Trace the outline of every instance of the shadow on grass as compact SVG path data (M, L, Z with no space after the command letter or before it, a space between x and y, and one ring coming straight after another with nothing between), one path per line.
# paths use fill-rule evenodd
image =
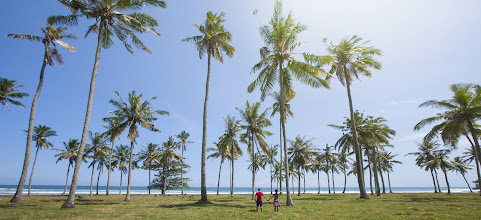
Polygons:
M153 208L173 208L180 209L180 210L189 208L194 207L220 207L239 208L245 208L250 207L252 206L242 205L222 204L215 203L208 201L198 201L194 203L186 203L170 205L158 205Z

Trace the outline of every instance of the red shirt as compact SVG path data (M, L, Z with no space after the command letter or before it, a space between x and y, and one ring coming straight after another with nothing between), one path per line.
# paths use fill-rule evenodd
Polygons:
M256 192L257 200L255 201L262 201L262 196L265 195L261 192Z

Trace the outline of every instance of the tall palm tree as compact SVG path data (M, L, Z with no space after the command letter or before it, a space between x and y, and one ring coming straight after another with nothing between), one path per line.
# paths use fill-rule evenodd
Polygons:
M156 155L155 155L153 160L158 164L161 164L163 168L164 176L164 182L163 187L162 194L165 195L167 187L168 170L171 165L171 161L175 159L179 160L183 159L181 155L182 154L177 153L176 149L178 149L182 146L179 143L175 142L172 136L170 136L168 140L162 144L162 149L158 151L156 151Z
M433 171L435 171L436 167L431 164L431 166L425 166L426 161L431 161L434 157L434 153L437 152L440 145L437 141L427 141L425 140L421 143L417 143L418 147L418 151L416 152L409 153L406 155L410 155L417 156L415 160L416 161L416 165L420 167L421 168L425 167L425 171L429 170L432 176L434 187L434 192L436 193L438 192L436 188L436 180Z
M230 32L225 29L223 24L225 20L224 19L225 13L215 14L210 11L208 11L206 17L204 24L199 25L195 25L200 33L200 35L186 38L181 41L186 42L192 42L195 44L201 60L207 53L208 63L205 98L204 102L203 119L202 153L201 154L201 201L207 201L206 178L205 180L206 171L205 164L206 160L207 128L207 111L209 92L209 86L211 70L211 56L223 64L223 53L229 57L233 56L235 51L234 47L230 45L232 41L232 36Z
M115 120L110 120L108 121L104 121L108 124L103 126L106 130L102 135L112 144L111 147L109 156L108 167L108 178L107 182L106 195L109 195L110 179L110 174L113 169L112 168L112 158L114 150L114 145L115 139L119 138L120 134L115 128L119 126L119 122Z
M217 194L218 196L219 194L220 180L222 165L225 159L229 157L230 154L226 147L226 145L220 145L219 143L215 143L214 141L213 145L217 146L214 148L208 148L207 150L208 152L212 152L212 154L208 155L207 159L211 159L210 158L214 159L219 158L221 159L220 163L218 179Z
M65 195L67 190L69 173L71 165L73 168L75 162L77 161L78 153L79 148L80 144L77 139L70 139L67 143L63 142L65 149L59 151L62 151L54 156L58 158L56 162L57 163L62 160L68 160L68 167L66 180L66 184L63 192L62 195ZM85 158L89 158L88 157L84 157L83 161L86 162Z
M185 131L182 131L179 135L175 136L180 140L181 149L182 161L183 164L184 157L183 155L184 153L187 149L187 144L194 143L191 141L186 140L189 138L190 134ZM183 196L184 192L184 185L183 180L184 182L183 173L183 166L181 166L181 193Z
M315 174L316 173L317 173L318 187L318 194L320 194L320 171L324 171L326 166L325 160L322 154L318 153L315 157L312 164L311 165L311 172Z
M262 155L268 155L270 151L269 152L269 147L265 140L266 136L272 135L272 133L264 129L272 125L270 121L266 117L268 110L268 108L261 113L259 113L260 106L260 102L257 102L252 105L247 100L245 109L236 108L238 112L239 112L244 123L241 127L246 131L243 135L248 141L248 147L249 157L253 165L256 160L255 155L256 157L255 150L264 154ZM252 200L256 199L255 198L255 177L256 169L251 169L252 173Z
M17 85L16 81L5 79L7 78L1 78L0 76L0 103L3 105L7 106L7 108L10 112L10 108L8 104L9 102L22 108L26 107L20 102L14 99L19 99L28 96L28 94L23 92L21 92L17 89L23 87L23 85Z
M96 132L94 133L90 131L89 132L90 145L86 151L86 153L92 160L89 166L90 167L92 167L91 181L90 186L90 196L94 195L93 194L93 178L94 174L95 166L99 161L99 157L102 156L107 147L105 142L106 142L104 136L100 134L102 133Z
M103 172L105 166L106 168L108 161L108 156L110 153L110 148L106 147L108 146L103 146L100 151L98 151L96 156L97 164L98 175L96 189L96 195L100 194L99 193L99 187L100 177Z
M329 146L327 143L326 146L320 154L322 159L325 163L324 170L326 172L328 180L328 192L331 193L329 184L329 171L333 172L332 173L332 178L334 178L333 173L336 171L338 172L336 165L338 160L338 154L334 152L331 151L331 148L333 148L333 146ZM333 180L333 188L334 186L334 179ZM334 190L333 192L335 193L335 190L333 189Z
M147 46L135 35L149 31L156 35L160 35L154 28L159 24L153 17L148 14L139 12L140 9L147 6L166 8L165 2L160 0L137 0L133 1L117 0L59 0L59 2L70 9L73 14L64 16L52 16L48 18L49 23L74 26L79 24L78 20L83 17L90 19L95 20L95 23L89 26L86 37L91 33L97 33L97 44L94 65L91 78L86 114L82 135L79 156L80 160L84 153L84 149L86 145L88 129L91 115L96 78L100 59L101 48L107 49L113 46L113 39L115 36L123 43L129 54L133 55L133 47L127 40L130 38L133 45L137 48L147 52L151 53ZM77 162L75 169L69 196L67 200L62 207L65 208L75 208L74 198L80 166Z
M46 28L41 28L42 36L29 35L25 34L10 34L6 36L15 39L22 39L39 42L44 45L44 54L43 61L40 73L39 81L35 95L33 99L31 108L27 138L25 158L22 173L16 193L10 202L13 203L22 203L22 193L28 169L31 151L32 139L35 115L37 103L43 85L45 69L47 65L53 66L55 60L59 66L63 64L63 58L57 49L57 45L69 51L75 51L75 48L60 40L67 39L75 39L77 38L73 35L65 33L67 29L66 27L62 27L54 28L50 21Z
M293 140L289 140L290 146L288 149L289 160L292 161L292 165L297 168L298 178L298 196L300 196L300 190L301 186L300 179L302 172L301 168L304 169L307 164L311 163L316 155L318 149L314 145L312 142L313 139L306 139L306 136L302 137L299 135Z
M119 120L119 124L116 130L122 133L124 131L128 128L128 137L131 143L130 149L129 166L127 193L126 198L123 200L126 202L130 201L131 172L132 168L133 153L135 140L139 136L138 129L139 125L144 128L154 132L161 132L151 123L158 119L156 115L169 115L168 111L158 110L154 110L151 105L151 101L156 99L156 97L142 102L142 94L138 95L133 91L129 93L127 103L122 98L117 90L116 93L118 100L113 99L108 102L118 109L110 112L113 116L105 120Z
M235 116L231 117L232 116L227 116L227 118L224 118L225 126L225 130L224 134L220 137L219 144L224 145L230 153L231 166L232 170L231 177L230 196L234 196L234 162L237 158L237 154L241 156L243 154L242 150L239 145L240 131L241 133L242 128L241 124L241 120L236 120Z
M114 167L118 167L119 170L121 174L120 178L120 182L119 195L121 195L122 187L122 182L123 174L127 174L128 165L127 164L129 160L130 162L130 154L131 156L130 150L129 150L127 145L120 145L115 148L114 153L114 157L112 162L112 166Z
M425 126L439 121L443 121L441 123L434 126L427 134L424 139L429 141L439 134L445 145L449 145L455 148L460 136L466 134L466 130L468 130L475 144L474 145L475 150L478 159L481 158L481 149L479 143L479 138L475 123L479 119L481 118L481 85L465 84L454 84L449 87L453 93L453 98L446 100L429 100L419 105L419 107L430 107L442 109L445 109L445 112L436 114L435 116L424 119L414 126L414 130L419 130ZM481 178L478 180L481 185Z
M393 170L393 166L396 164L402 164L402 162L400 161L394 160L394 157L398 156L396 155L398 154L393 154L390 152L384 150L381 153L382 156L380 157L381 161L382 168L387 172L388 178L389 190L391 194L392 192L390 180L390 172L394 171Z
M472 169L470 165L467 162L467 161L461 159L461 157L455 157L453 161L450 162L452 165L453 170L457 172L455 173L460 173L463 177L471 193L472 191L472 190L468 182L465 177L466 171Z
M266 45L260 49L261 60L252 69L252 73L259 72L259 74L253 83L249 84L248 91L252 92L258 87L260 88L262 101L272 91L277 82L280 88L281 99L280 106L280 117L282 130L284 153L284 163L286 175L286 182L287 194L286 205L290 206L294 205L291 199L288 178L290 177L289 172L290 171L287 156L287 142L285 126L285 100L284 96L289 92L288 97L294 97L294 92L292 86L294 78L303 83L313 87L328 87L328 82L320 78L320 69L296 60L292 53L299 44L297 40L298 34L306 30L306 26L295 22L290 12L285 18L282 12L282 5L281 1L276 1L274 8L274 13L270 20L269 25L265 25L260 28L260 33Z
M330 46L327 48L329 55L323 56L318 56L311 54L305 54L305 59L310 62L314 63L319 67L326 65L330 67L329 73L336 75L341 84L346 87L348 97L350 113L350 118L354 119L354 112L353 103L351 95L351 85L354 78L359 79L359 75L363 75L369 77L371 76L371 70L368 68L381 69L381 63L373 58L375 55L382 55L382 51L371 46L365 46L369 41L362 42L363 39L355 35L344 39L337 44L331 42ZM357 175L360 194L360 198L368 199L365 188L362 161L362 152L358 142L355 120L351 120L351 124L353 139L353 146L356 157L356 163L357 169L360 175Z
M29 183L28 195L30 196L31 195L31 191L32 179L38 153L40 148L48 149L49 147L53 147L52 143L46 139L53 136L57 136L57 132L48 127L49 126L39 125L34 127L33 140L35 140L36 144L36 148L37 148L34 161L32 167Z
M281 95L277 92L275 92L270 95L274 98L275 101L272 106L272 110L271 117L274 117L275 113L280 115ZM294 117L294 115L290 108L290 103L289 103L293 97L289 97L289 95L284 95L284 112L287 113L283 116L287 117L283 120L286 121L288 117ZM279 148L280 152L279 153L281 162L283 161L282 158L282 126L280 118L279 121L279 139L280 137ZM281 195L282 193L282 179L280 179L279 182L279 191ZM287 94L292 94L295 92L291 91L293 92L287 92Z
M149 196L151 193L151 173L152 163L158 154L159 149L159 145L158 144L148 143L146 147L142 147L144 148L138 153L136 160L139 161L143 161L143 167L145 167L148 169L149 173L149 186L148 184Z
M338 165L342 170L344 177L344 187L342 193L345 193L347 180L347 174L346 169L348 169L352 159L349 156L353 153L347 153L344 151L339 151L338 156Z
M448 160L448 156L446 155L450 153L450 150L440 150L436 152L435 152L433 156L432 160L428 161L423 165L425 166L429 166L433 164L435 164L440 167L440 168L443 172L444 173L448 191L448 195L450 195L451 194L450 187L447 175L447 171L452 169L452 166Z

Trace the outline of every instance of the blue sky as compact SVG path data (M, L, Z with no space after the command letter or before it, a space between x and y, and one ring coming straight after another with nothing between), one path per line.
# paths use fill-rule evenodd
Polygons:
M417 149L415 141L420 141L429 128L416 132L411 129L419 120L435 114L437 110L416 108L421 102L431 99L446 99L451 96L448 86L454 83L480 83L479 72L481 26L480 1L394 1L376 0L362 1L350 0L328 1L308 0L284 1L285 12L292 10L296 20L308 26L308 30L299 35L300 46L295 52L326 53L323 37L336 42L347 36L357 34L385 53L379 59L383 65L382 70L374 71L372 77L353 82L352 93L355 108L367 114L387 119L389 126L396 131L392 150L404 164L395 167L391 176L392 186L432 186L431 176L414 165L414 157L404 155ZM246 101L259 101L259 92L247 94L247 87L256 77L249 72L259 58L258 49L264 45L258 30L259 26L267 23L273 11L273 0L219 1L167 1L167 9L152 8L145 10L159 21L160 38L148 32L140 36L154 54L138 51L131 57L117 40L113 48L102 51L90 126L90 131L103 131L101 118L109 116L108 111L113 109L108 103L117 89L124 98L133 89L147 97L157 96L153 107L171 112L170 117L161 117L155 124L163 133L156 134L141 130L136 150L150 142L161 143L184 130L190 133L193 141L185 155L192 168L187 176L192 179L191 186L200 186L200 161L202 126L202 116L207 60L200 60L193 44L181 42L183 38L198 34L194 25L204 22L206 11L226 12L225 28L231 32L236 53L232 59L225 59L224 65L213 61L208 114L208 143L215 141L224 131L223 118L230 114L239 117L235 107L244 107ZM43 55L42 44L6 38L9 33L39 34L49 15L69 14L68 10L54 0L44 1L29 0L25 1L6 1L0 9L2 24L0 31L1 76L18 82L30 96L22 100L28 109L13 107L11 113L5 108L0 108L2 117L0 155L0 184L17 184L24 158L26 137L23 132L27 127L30 106L36 88ZM61 66L47 67L44 86L38 104L35 125L42 124L52 127L60 135L50 139L56 148L63 148L62 143L70 138L80 139L84 120L91 72L93 65L96 42L96 36L83 37L91 21L83 20L78 27L72 27L68 30L79 37L79 41L67 41L78 49L73 53L62 50L65 64ZM287 122L287 137L292 139L299 134L312 138L317 146L333 145L342 133L326 125L340 124L349 113L346 90L333 78L330 90L310 88L301 84L294 84L297 95L291 104L295 117ZM53 149L39 152L33 184L64 185L67 161L56 162ZM236 164L235 186L251 186L246 153ZM219 160L207 160L207 186L216 186ZM133 185L148 185L147 171L135 170L132 177ZM89 185L91 171L83 164L80 173L79 185ZM268 138L268 143L278 144L278 118L274 117L271 129L274 135ZM268 171L260 171L256 179L259 186L269 186ZM451 186L466 186L461 176L449 172ZM463 139L451 157L461 154L468 145ZM229 186L227 165L223 170L221 186ZM317 186L316 175L308 174L307 186ZM117 185L120 178L119 172L114 172L112 185ZM469 181L476 179L475 172L471 171L466 175ZM356 186L355 177L348 177L348 186ZM272 105L272 100L267 100L261 105L266 108ZM127 135L122 135L121 144L128 144ZM101 185L105 185L106 175L101 177ZM251 14L255 9L259 10L257 16Z

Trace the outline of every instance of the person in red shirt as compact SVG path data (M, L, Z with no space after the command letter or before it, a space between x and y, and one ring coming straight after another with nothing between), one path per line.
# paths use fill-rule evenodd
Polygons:
M256 209L257 212L260 205L261 211L262 213L262 197L264 197L267 201L267 199L261 191L261 190L262 189L258 188L258 192L256 192L256 206L257 204Z

